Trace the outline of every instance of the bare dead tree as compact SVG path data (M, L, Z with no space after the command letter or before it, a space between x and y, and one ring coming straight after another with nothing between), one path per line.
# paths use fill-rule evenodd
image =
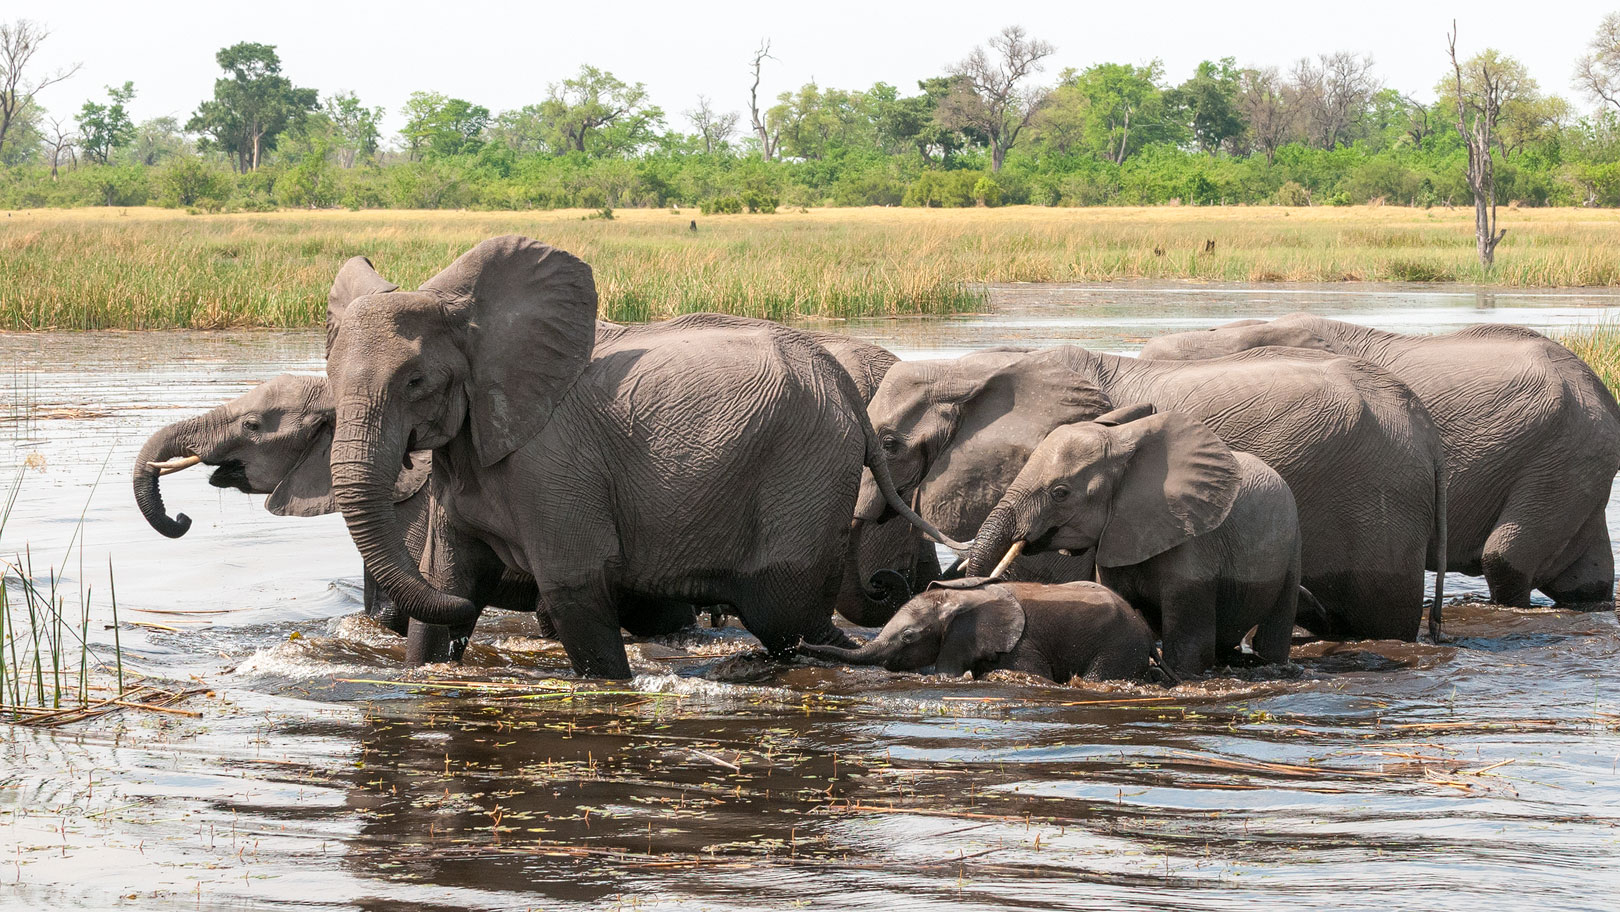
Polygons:
M26 19L20 19L13 22L0 22L0 151L2 151L14 119L31 105L36 94L47 87L71 77L80 69L81 64L75 64L30 80L26 72L40 46L50 34L44 26Z
M1022 26L1007 26L989 42L990 52L978 46L963 60L950 69L953 89L940 104L937 115L943 124L957 128L971 127L982 131L990 141L993 173L1000 170L1006 154L1050 97L1050 88L1026 86L1028 78L1043 69L1042 60L1055 52L1048 42L1030 38Z
M1318 56L1316 63L1305 57L1296 62L1292 72L1293 87L1297 93L1304 125L1311 141L1320 148L1331 149L1350 138L1349 133L1364 113L1378 85L1372 74L1372 57L1341 51Z
M1505 235L1506 229L1498 231L1493 162L1491 156L1493 137L1507 87L1492 55L1480 55L1469 63L1471 87L1465 88L1464 69L1457 56L1456 47L1457 29L1455 19L1448 37L1448 48L1455 76L1456 127L1468 150L1467 180L1473 195L1475 205L1477 250L1481 265L1487 269L1494 265L1494 250Z
M683 113L703 137L705 153L712 153L715 147L727 141L735 132L739 116L736 112L719 113L714 110L708 97L699 94L697 107Z
M50 149L51 178L54 183L58 178L59 166L65 154L70 157L77 167L77 158L76 151L79 138L72 130L65 127L62 121L52 118L51 123L53 132L47 143Z
M1575 85L1595 101L1612 106L1620 111L1620 12L1611 12L1601 21L1596 35L1590 43L1591 52L1578 59L1574 79Z
M1239 104L1247 124L1253 144L1264 153L1269 163L1273 162L1276 150L1288 140L1297 122L1297 114L1276 68L1269 67L1261 69L1247 69L1240 75Z
M769 128L764 112L760 109L758 101L758 91L761 78L762 62L767 59L775 59L770 53L770 40L764 39L754 53L751 65L753 80L750 90L749 110L754 131L759 141L762 155L765 161L773 160L777 150L778 136Z

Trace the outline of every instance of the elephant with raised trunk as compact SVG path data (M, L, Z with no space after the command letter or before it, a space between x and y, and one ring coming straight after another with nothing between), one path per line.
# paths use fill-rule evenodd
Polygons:
M1032 352L991 350L946 360L902 362L891 368L868 409L901 496L917 496L918 511L949 534L965 537L976 532L1040 442L1060 425L1090 420L1117 407L1145 405L1199 419L1233 450L1249 452L1277 471L1296 499L1301 532L1303 581L1321 605L1301 605L1296 621L1320 636L1414 639L1422 623L1426 558L1445 555L1445 468L1438 432L1418 398L1390 373L1359 360L1294 349L1266 349L1209 361L1166 362L1107 355L1068 346ZM856 517L874 521L886 508L865 479ZM1019 557L1008 578L1053 580L1051 566L1030 570ZM1090 579L1094 568L1077 555L1063 571L1069 579ZM1440 581L1429 630L1438 632Z
M940 581L906 603L873 639L857 649L806 645L800 651L815 658L857 665L879 665L893 671L926 671L956 677L971 671L976 677L994 670L1018 671L1066 683L1075 677L1088 680L1141 679L1147 675L1155 635L1141 616L1117 594L1097 583L1083 581L1058 584L1003 582L980 577Z
M786 654L797 642L847 644L831 619L831 603L845 579L849 526L863 466L871 466L890 507L938 538L895 493L854 381L830 354L807 335L762 320L745 326L706 326L681 319L596 334L596 291L590 268L576 257L526 238L508 236L481 243L415 292L391 291L362 257L347 262L333 290L364 288L334 319L327 367L337 410L331 465L336 499L367 565L405 613L423 623L456 626L476 619L470 586L489 566L506 565L534 576L542 605L578 674L624 678L631 673L618 631L624 615L665 600L727 605L772 654ZM400 465L416 448L433 450L433 491L446 521L432 524L421 573L404 546L388 493Z
M984 523L965 562L969 576L995 576L1008 555L1058 550L1094 555L1098 581L1123 597L1161 633L1165 665L1182 678L1238 661L1240 644L1254 628L1253 651L1267 663L1287 663L1299 594L1300 538L1295 502L1286 484L1267 464L1247 453L1235 453L1204 424L1179 413L1143 415L1144 409L1135 407L1056 429L1040 443Z
M1614 605L1614 562L1606 515L1612 480L1620 466L1620 408L1608 388L1585 363L1561 345L1525 327L1487 324L1438 335L1400 334L1302 313L1267 321L1242 321L1209 330L1170 334L1148 341L1142 358L1179 360L1210 358L1261 346L1288 346L1321 350L1363 359L1392 371L1422 399L1440 433L1448 470L1448 569L1485 578L1494 602L1528 608L1532 589L1539 589L1563 607L1608 609Z
M192 523L185 513L169 517L160 491L160 478L199 464L214 467L210 484L251 494L268 494L265 507L275 515L308 517L336 512L329 465L334 412L325 377L282 374L205 414L175 422L153 433L138 454L132 475L136 502L150 526L170 538L182 537ZM408 550L419 558L425 544L432 508L426 484L431 470L431 453L420 451L411 454L411 465L400 469L390 494ZM535 604L534 583L522 574L503 571L482 582L479 592L480 603L510 610L533 611ZM363 591L365 612L393 631L405 635L408 618L397 610L367 571ZM650 633L668 632L690 623L693 615L688 608L684 624L677 613L662 619Z

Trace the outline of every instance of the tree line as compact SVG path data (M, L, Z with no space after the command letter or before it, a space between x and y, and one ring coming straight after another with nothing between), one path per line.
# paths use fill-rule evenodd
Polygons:
M398 136L382 135L383 107L368 106L352 92L325 93L295 84L272 45L242 42L215 54L221 75L189 116L133 121L128 110L138 83L110 86L64 118L37 103L39 90L75 76L76 67L44 73L32 59L50 32L29 20L0 24L0 206L155 205L223 211L292 207L525 209L562 207L695 206L714 212L773 211L779 206L1232 204L1468 206L1485 196L1526 205L1620 206L1620 12L1605 16L1573 68L1572 87L1594 107L1586 111L1540 86L1520 61L1494 49L1448 61L1438 40L1433 102L1384 84L1371 57L1347 51L1307 56L1284 68L1241 65L1231 56L1203 61L1186 81L1172 83L1161 62L1100 64L1048 73L1056 48L1014 25L909 91L883 81L859 90L809 84L771 92L771 73L779 63L765 41L749 57L746 109L729 110L705 95L674 116L652 103L646 87L589 64L554 84L537 103L499 112L473 101L423 89L408 96Z

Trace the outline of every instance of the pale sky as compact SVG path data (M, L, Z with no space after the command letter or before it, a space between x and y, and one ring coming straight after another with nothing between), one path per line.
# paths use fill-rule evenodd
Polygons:
M1185 80L1201 59L1234 56L1241 65L1288 65L1299 56L1341 50L1370 53L1382 82L1425 98L1446 70L1445 35L1456 15L1463 55L1491 45L1524 61L1544 91L1563 95L1584 112L1592 106L1569 84L1573 66L1606 12L1620 8L1620 1L1481 0L1452 4L1358 0L1354 2L1178 0L1030 2L804 2L526 2L287 2L259 3L5 0L0 19L33 18L53 31L37 60L49 68L82 61L79 75L42 93L39 100L57 116L72 115L86 98L103 98L103 86L134 80L138 94L131 111L137 121L169 113L183 120L213 89L216 49L243 40L274 44L293 83L329 93L352 88L366 104L386 106L385 143L403 122L396 114L412 90L435 90L501 111L544 99L548 86L590 62L630 82L643 81L673 129L691 130L682 114L703 93L720 109L746 113L748 59L761 37L770 37L775 61L767 61L760 93L769 97L813 79L823 86L856 90L884 80L911 94L918 79L938 74L1005 24L1020 24L1057 47L1041 79L1051 82L1062 68L1162 58L1170 82Z

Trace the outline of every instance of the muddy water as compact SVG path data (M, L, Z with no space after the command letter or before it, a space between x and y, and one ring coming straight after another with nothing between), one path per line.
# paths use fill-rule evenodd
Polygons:
M8 556L28 542L37 572L54 563L105 620L106 561L112 558L129 667L211 691L187 704L204 718L129 712L57 730L0 729L0 907L301 909L818 908L1240 909L1277 901L1308 907L1478 909L1523 895L1542 908L1609 909L1620 886L1620 638L1614 615L1453 606L1445 646L1368 642L1296 647L1293 668L1165 690L1142 686L1061 687L1007 678L978 683L759 662L739 629L702 630L630 647L637 678L624 686L574 683L556 645L533 637L532 617L505 613L482 625L464 666L402 671L400 643L359 616L358 561L338 519L280 519L191 471L166 480L167 501L196 520L187 538L169 542L144 526L130 499L127 468L140 441L155 427L213 405L280 371L319 371L322 338L316 333L0 336L0 439L25 478L1 545ZM1125 352L1156 332L1305 309L1392 328L1429 331L1494 319L1550 328L1620 316L1620 295L1550 292L1482 295L1393 287L1122 286L999 289L990 316L855 323L846 329L914 356L1064 340ZM82 547L62 563L83 512Z

